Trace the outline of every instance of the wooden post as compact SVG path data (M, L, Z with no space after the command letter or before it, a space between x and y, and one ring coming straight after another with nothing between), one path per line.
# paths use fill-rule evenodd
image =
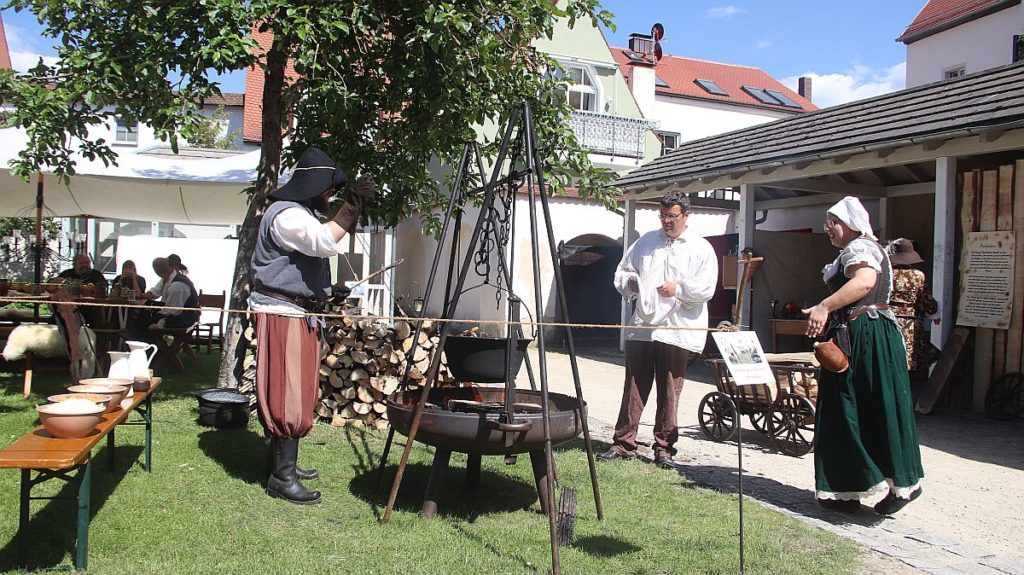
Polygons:
M990 328L976 328L973 388L973 399L972 403L974 411L983 412L985 408L985 399L992 380L993 370L994 340L994 330ZM995 231L997 224L998 170L987 170L982 173L982 181L977 225L978 231Z
M998 178L996 224L996 229L1000 231L1009 231L1013 229L1013 164L998 167ZM1007 345L1007 330L998 329L994 331L993 348L993 371L990 379L995 380L1006 373Z
M934 201L934 220L932 286L933 296L939 304L939 323L932 326L931 341L937 348L944 349L955 322L955 311L954 304L957 287L957 275L955 267L956 251L957 162L955 157L941 157L936 160L936 175Z
M740 187L740 208L737 215L738 251L754 247L755 215L755 197L757 186L743 183ZM737 308L732 316L749 318L750 329L753 329L753 319L751 314L750 305L751 298L749 292L752 286L748 285L744 288L747 292L741 299L741 294L737 290L737 301L742 309Z
M624 208L623 231L622 241L623 245L623 254L627 253L636 235L636 200L626 200ZM632 316L631 309L632 311L631 302L623 298L621 306L620 325L629 325ZM624 351L625 341L625 335L624 330L620 329L619 345L620 351Z
M1020 372L1022 359L1022 329L1024 329L1024 280L1024 263L1019 261L1015 264L1014 275L1014 289L1011 319L1007 337L1006 372ZM1015 233L1015 253L1020 254L1024 251L1024 160L1017 160L1016 165L1015 182L1013 192L1013 229Z

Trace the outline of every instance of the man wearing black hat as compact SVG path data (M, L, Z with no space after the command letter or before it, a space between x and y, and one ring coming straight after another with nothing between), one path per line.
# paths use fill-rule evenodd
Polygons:
M328 214L331 196L347 183L347 176L325 152L312 146L300 156L289 182L269 195L273 202L262 217L251 265L252 289L248 302L255 322L257 342L257 372L256 381L259 419L271 441L271 468L266 487L267 494L298 504L315 504L321 500L320 492L307 489L300 481L319 478L317 471L297 468L298 441L311 431L319 387L320 346L317 329L323 320L314 315L326 299L332 295L328 258L344 252L339 240L354 231L365 203L373 199L377 188L370 178L361 178L352 185L346 201L331 220L322 224L316 214Z

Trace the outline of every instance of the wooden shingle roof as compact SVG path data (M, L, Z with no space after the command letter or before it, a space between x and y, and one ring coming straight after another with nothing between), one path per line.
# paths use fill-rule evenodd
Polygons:
M615 185L624 190L648 187L806 161L898 146L942 141L954 137L1024 126L1024 63L1018 63L950 80L942 81L723 134L689 142L620 178Z

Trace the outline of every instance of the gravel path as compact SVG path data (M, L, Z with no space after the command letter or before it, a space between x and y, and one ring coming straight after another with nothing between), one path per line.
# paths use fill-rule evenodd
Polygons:
M821 509L814 500L813 453L798 458L780 454L765 437L743 420L744 493L768 506L855 541L874 551L864 572L909 573L963 573L1024 575L1024 547L1019 544L1024 527L1024 492L1024 420L997 422L969 412L941 411L934 415L917 417L925 473L923 496L890 519L877 516L868 506L851 515ZM677 470L696 482L725 491L737 490L737 443L716 443L704 437L697 422L697 408L702 396L715 389L709 370L699 361L688 371L679 410L680 440L677 446L688 462L680 462ZM585 351L578 355L583 393L588 405L595 450L606 449L618 411L624 371L620 353L613 351ZM548 352L549 384L551 391L575 395L568 355ZM651 444L654 402L653 393L640 426L640 442ZM524 368L517 384L524 388L529 386ZM537 350L531 349L531 362L537 372ZM650 447L641 447L641 457L652 458Z

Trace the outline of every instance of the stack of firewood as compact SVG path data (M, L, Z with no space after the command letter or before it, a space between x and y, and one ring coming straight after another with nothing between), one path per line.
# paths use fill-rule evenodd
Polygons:
M388 426L385 399L399 388L413 344L414 325L409 321L399 320L390 325L381 321L342 317L328 319L326 340L322 342L320 372L320 398L314 413L318 418L335 426L345 425L384 428ZM434 323L424 320L406 389L417 390L423 381L439 342ZM254 389L255 367L255 354L250 354L245 359L240 387ZM436 385L448 385L456 383L446 368L447 362L442 354L442 364ZM250 326L243 335L253 351L258 344Z
M343 317L329 321L326 340L323 344L320 370L321 398L316 409L317 416L333 425L372 426L378 428L388 427L385 398L399 389L414 341L414 326L407 321L398 320L392 326L380 321ZM433 323L426 321L419 335L406 388L412 390L419 388L425 377L439 341ZM437 383L441 385L453 382L442 355L442 367Z

